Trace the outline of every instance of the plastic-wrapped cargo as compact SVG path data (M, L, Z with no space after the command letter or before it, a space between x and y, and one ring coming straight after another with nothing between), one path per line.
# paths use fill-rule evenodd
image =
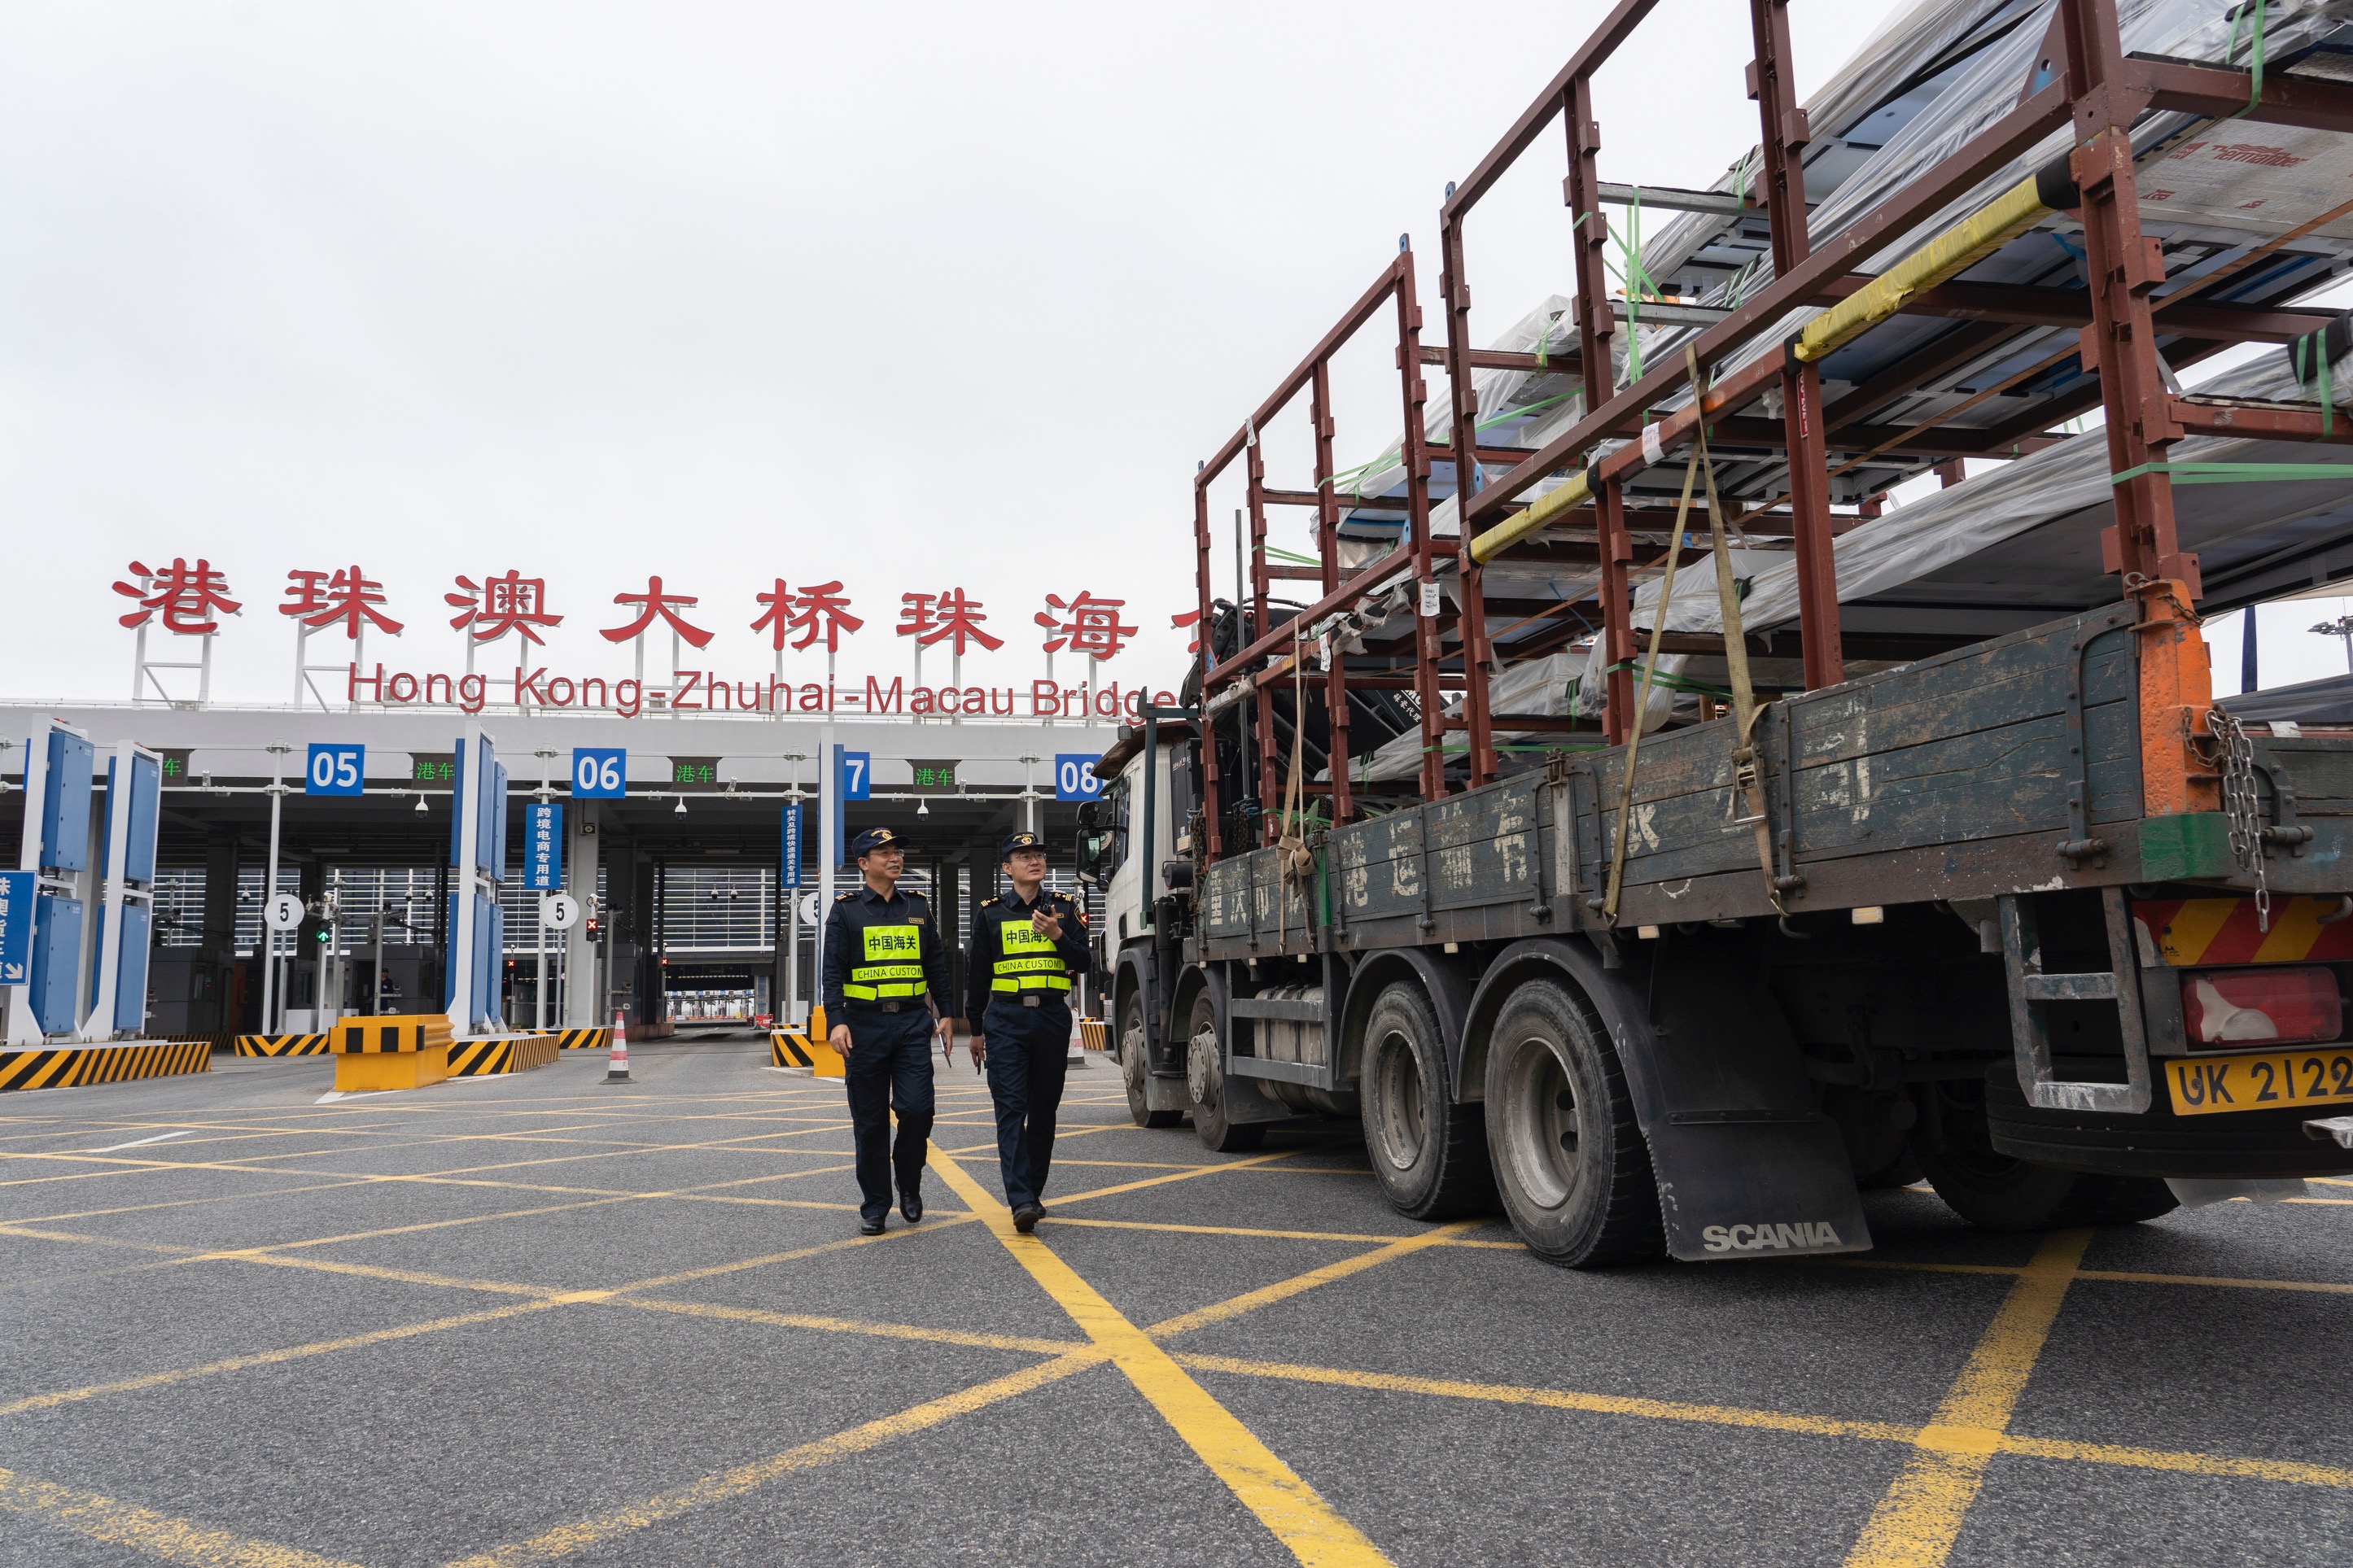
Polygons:
M1816 248L1987 127L2048 80L2052 0L1930 0L1888 23L1806 106L1814 138L1802 153ZM2304 297L2353 265L2353 213L2341 216L2258 266L2211 284L2213 275L2241 267L2251 246L2323 215L2344 200L2353 172L2353 139L2295 127L2152 112L2136 129L2143 227L2164 247L2168 295L2195 288L2205 303L2277 303ZM2120 19L2126 50L2205 62L2247 64L2260 47L2267 73L2353 79L2353 0L2287 0L2244 7L2221 0L2126 0ZM1679 213L1646 239L1620 270L1637 277L1630 325L1612 337L1617 384L1675 352L1698 328L1643 323L1643 282L1680 302L1728 309L1771 279L1767 223L1761 210L1735 215ZM1968 430L2035 429L2038 405L2060 406L2083 393L2085 373L2071 355L2072 328L2020 328L1960 363L1846 414L1889 426L1935 422ZM1565 373L1491 370L1474 375L1480 423L1489 441L1533 450L1571 427L1583 413L1577 379ZM1826 405L1836 425L1841 399L1879 374L1971 323L1922 315L1896 315L1841 348L1821 364ZM2081 226L2056 213L1963 273L1963 281L2082 289ZM1392 447L1350 477L1351 510L1343 525L1359 564L1398 536L1403 475ZM1876 271L2062 153L2071 134L2064 129L1992 174L1870 261ZM1831 480L1834 501L1858 502L1924 470L1935 458L1892 451L1860 460ZM1574 352L1567 300L1550 298L1493 342L1495 348ZM1787 489L1778 453L1720 451L1726 495L1771 498ZM1456 532L1453 465L1441 458L1432 468L1433 533ZM1772 353L1820 310L1794 310L1717 370ZM1746 195L1759 158L1753 147L1713 184L1716 194ZM1634 478L1631 489L1672 490L1681 476L1673 460ZM2185 364L2213 344L2161 337L2160 348ZM1441 403L1430 413L1427 435L1443 442L1449 420ZM1960 409L1991 384L2024 373L2019 384ZM1526 493L1531 500L1562 481L1554 475Z
M1853 528L1833 542L1842 629L1986 637L2114 601L2116 586L2101 563L2099 535L2114 516L2105 435L2096 429L1930 494ZM2296 585L2279 572L2304 573L2308 583L2353 573L2353 450L2343 446L2197 437L2174 445L2171 462L2277 466L2246 482L2175 484L2174 501L2179 547L2200 555L2210 613L2249 603ZM1742 619L1751 634L1795 626L1799 607L1795 558L1785 554L1767 568L1743 576ZM2293 402L2315 389L2299 384L2288 353L2277 351L2195 389L2200 399ZM1722 626L1709 552L1697 551L1683 561L1663 625L1671 631L1711 632ZM1653 579L1634 592L1633 625L1645 628L1656 621L1661 583ZM1674 673L1704 680L1723 668L1721 658L1678 655ZM1600 690L1603 656L1597 648L1585 657L1584 689Z

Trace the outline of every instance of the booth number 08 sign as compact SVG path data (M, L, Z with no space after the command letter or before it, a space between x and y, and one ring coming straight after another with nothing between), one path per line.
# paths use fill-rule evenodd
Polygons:
M1095 768L1100 760L1099 754L1058 754L1055 759L1055 799L1060 803L1082 803L1098 798L1103 785L1095 774Z

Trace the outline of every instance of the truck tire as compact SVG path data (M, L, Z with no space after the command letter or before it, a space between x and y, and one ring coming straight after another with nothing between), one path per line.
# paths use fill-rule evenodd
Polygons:
M1268 1124L1261 1122L1237 1124L1228 1120L1224 1101L1223 1047L1216 1027L1212 1003L1206 992L1197 1001L1187 1047L1187 1088L1196 1133L1204 1147L1215 1152L1243 1152L1258 1148L1263 1141Z
M1664 1252L1664 1237L1655 1177L1620 1065L1599 1019L1567 988L1549 980L1521 985L1504 1003L1491 1035L1485 1078L1486 1118L1496 1185L1514 1229L1534 1254L1558 1266L1578 1268L1659 1258Z
M1942 1128L1942 1139L1927 1134L1928 1117L1912 1141L1923 1173L1944 1203L1970 1223L1989 1229L2014 1231L2134 1223L2158 1218L2179 1205L2168 1186L2159 1178L2082 1173L2033 1163L1996 1151L1988 1133L1982 1087L1963 1081L1921 1085L1924 1093L1936 1095L1934 1124Z
M1400 981L1379 993L1366 1018L1358 1100L1369 1160L1386 1198L1398 1212L1418 1219L1438 1219L1492 1210L1495 1193L1488 1166L1482 1107L1453 1102L1442 1036L1434 1011L1418 985Z
M1171 1110L1153 1110L1148 1108L1145 1081L1149 1068L1148 1046L1140 993L1132 994L1121 1004L1119 1014L1120 1065L1132 1120L1138 1127L1157 1129L1176 1127L1182 1120L1182 1112Z

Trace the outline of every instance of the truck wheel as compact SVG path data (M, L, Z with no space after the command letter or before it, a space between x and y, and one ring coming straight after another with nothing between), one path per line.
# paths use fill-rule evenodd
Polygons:
M1562 1267L1585 1267L1659 1258L1665 1244L1655 1179L1620 1064L1599 1022L1567 988L1540 980L1523 985L1509 997L1493 1028L1485 1078L1488 1132L1498 1189L1516 1232L1535 1255Z
M1120 1065L1132 1120L1139 1128L1172 1128L1182 1121L1182 1112L1175 1110L1153 1110L1148 1108L1146 1085L1148 1042L1139 992L1122 1003L1119 1014Z
M2158 1218L2179 1205L2162 1179L2080 1173L2030 1163L1995 1151L1987 1131L1981 1086L1961 1082L1923 1086L1936 1096L1941 1139L1916 1132L1912 1144L1925 1175L1944 1203L1970 1223L1989 1229L2013 1231L2132 1223Z
M1398 982L1380 993L1366 1018L1358 1101L1370 1163L1389 1204L1409 1218L1436 1219L1488 1210L1493 1202L1493 1184L1487 1164L1482 1107L1453 1103L1440 1029L1431 1006L1418 985Z
M1197 1136L1205 1147L1215 1152L1240 1152L1256 1149L1263 1142L1267 1123L1234 1124L1226 1117L1223 1090L1222 1045L1215 1026L1212 1004L1205 993L1197 1002L1187 1049L1187 1087Z

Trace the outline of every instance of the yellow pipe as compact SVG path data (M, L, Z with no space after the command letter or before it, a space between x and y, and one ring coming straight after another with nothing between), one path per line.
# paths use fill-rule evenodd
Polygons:
M2076 197L2063 160L2023 180L1938 236L1808 324L1794 342L1790 352L1801 362L1818 362L1875 324L1900 311L1915 296L1958 275L2055 210L2073 205Z
M1566 512L1591 500L1591 492L1586 473L1580 469L1563 484L1536 500L1532 505L1496 527L1479 535L1470 549L1473 560L1482 565L1491 558L1510 546L1542 531Z

